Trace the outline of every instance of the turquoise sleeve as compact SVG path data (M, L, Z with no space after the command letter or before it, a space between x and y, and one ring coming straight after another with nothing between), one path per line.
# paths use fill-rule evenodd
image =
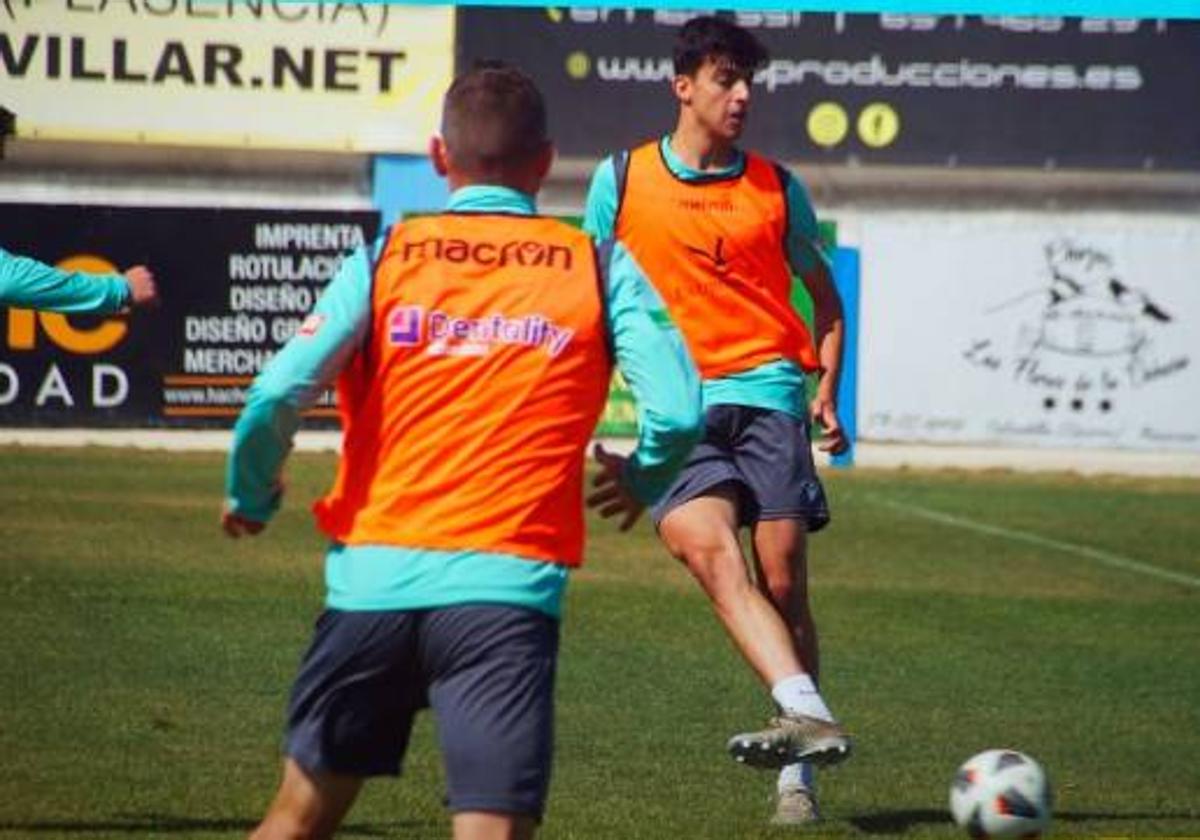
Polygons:
M130 293L128 283L121 275L100 275L63 271L30 258L17 256L0 248L0 305L69 313L84 313L111 314L119 311L127 305Z
M651 504L660 498L686 460L702 431L700 379L679 331L672 322L660 298L632 256L621 244L610 240L601 244L601 253L609 251L607 282L608 319L617 365L635 398L638 426L638 445L627 463L626 481L631 491L642 503Z
M583 229L598 240L611 239L614 235L617 206L617 188L614 164L611 157L601 162L594 171L585 202Z
M267 521L280 503L279 476L304 410L312 406L324 388L330 385L361 344L369 324L371 303L372 260L367 248L360 248L347 257L317 302L301 330L265 365L248 390L246 403L236 423L226 469L225 486L228 509L248 519Z
M817 220L807 191L801 182L789 173L786 195L788 218L787 245L788 258L794 274L802 275L816 268L823 268L827 271L831 271L832 263L831 258L820 241Z

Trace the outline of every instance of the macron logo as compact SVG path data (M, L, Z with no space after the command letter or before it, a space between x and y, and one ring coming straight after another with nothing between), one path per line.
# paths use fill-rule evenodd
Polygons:
M416 346L422 342L423 306L399 306L391 311L388 320L389 343L394 346Z

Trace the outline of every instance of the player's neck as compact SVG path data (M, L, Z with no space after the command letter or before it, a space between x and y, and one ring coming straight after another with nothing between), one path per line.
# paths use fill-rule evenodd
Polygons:
M453 172L447 175L447 185L452 193L464 187L498 187L511 189L532 196L536 196L540 190L542 179L534 173L518 173L505 176L481 177L475 177L460 173Z
M681 114L675 130L669 138L670 149L682 163L692 169L700 171L718 170L727 168L736 162L737 153L733 142L721 137L715 137L702 126L688 119L686 112Z

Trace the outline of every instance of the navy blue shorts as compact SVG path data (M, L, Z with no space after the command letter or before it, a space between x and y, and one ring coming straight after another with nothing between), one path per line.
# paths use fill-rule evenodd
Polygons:
M739 498L739 523L744 526L763 520L796 519L804 521L809 532L815 532L827 525L830 519L827 501L813 461L808 421L784 412L739 405L714 405L706 411L704 434L670 488L651 511L656 527L670 510L709 492L718 485L731 484L736 487Z
M315 635L293 688L288 714L285 752L304 768L360 777L399 774L416 712L429 705L433 711L446 770L448 807L453 811L490 811L540 817L543 811L550 778L553 735L553 695L558 643L558 621L537 611L500 605L467 605L426 610L353 612L326 609L317 621Z

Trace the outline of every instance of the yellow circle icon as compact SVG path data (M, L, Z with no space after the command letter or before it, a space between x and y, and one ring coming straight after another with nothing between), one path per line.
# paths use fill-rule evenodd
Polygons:
M900 128L900 120L896 111L889 104L878 102L867 105L859 115L857 123L858 134L863 143L872 148L882 148L892 143L898 135Z
M118 274L117 266L105 258L98 255L84 253L69 256L57 262L56 266L64 271L94 274Z
M820 146L827 147L833 147L842 141L848 132L849 124L847 113L839 104L832 102L822 102L814 106L809 112L806 125L809 136L813 142Z
M587 77L590 71L591 62L587 54L581 51L577 51L569 54L566 60L566 69L567 73L571 78L578 79L583 79Z

